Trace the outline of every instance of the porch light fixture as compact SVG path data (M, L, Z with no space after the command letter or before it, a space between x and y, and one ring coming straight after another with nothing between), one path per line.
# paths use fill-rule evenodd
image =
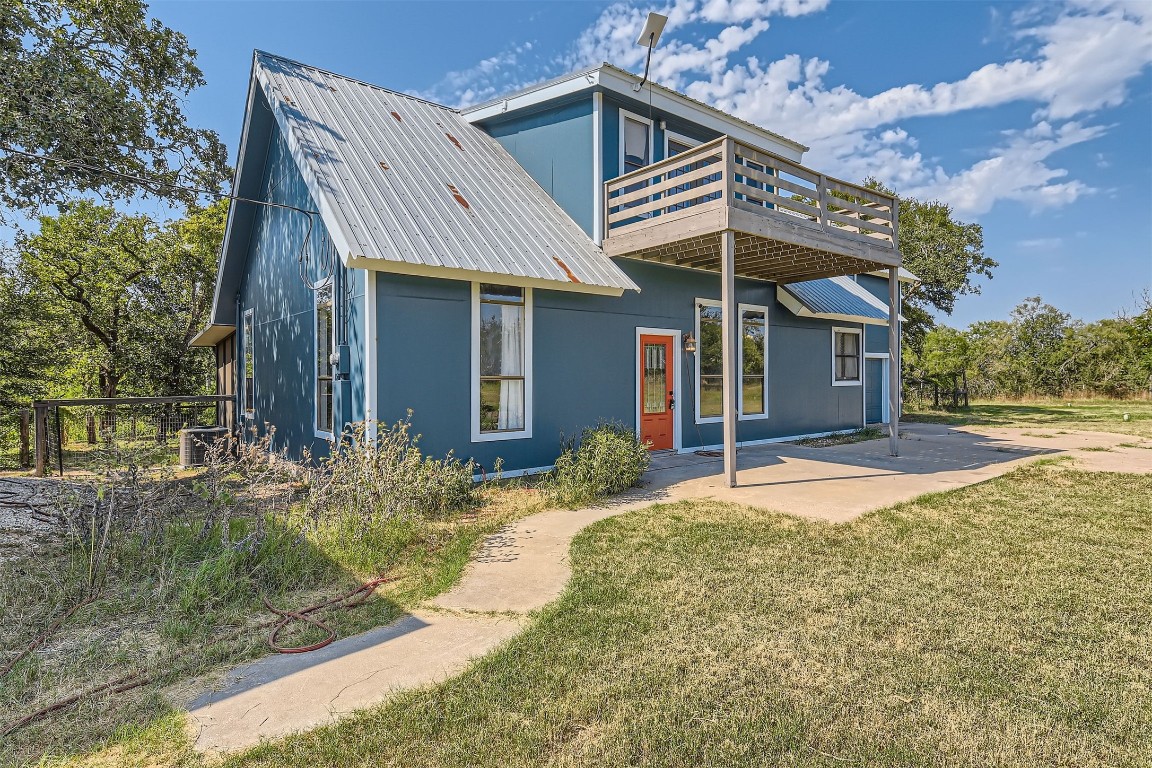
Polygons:
M634 92L639 92L647 80L651 61L652 51L656 46L668 20L667 16L650 11L643 29L637 41L637 45L648 48L644 73L641 82L634 87Z
M690 355L694 354L697 350L697 342L693 335L690 333L685 336L683 343L683 347L685 352Z

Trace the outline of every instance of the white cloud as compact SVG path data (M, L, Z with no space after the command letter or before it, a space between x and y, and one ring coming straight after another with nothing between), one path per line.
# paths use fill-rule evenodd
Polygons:
M1055 250L1063 245L1063 238L1056 237L1044 238L1026 239L1017 241L1017 246L1024 249L1047 250Z
M1152 63L1152 4L1138 0L1072 0L1059 4L1037 3L1018 8L1006 19L996 16L997 34L1016 40L1023 54L1009 61L989 63L954 81L931 84L908 83L870 95L830 82L831 61L790 54L771 61L736 57L767 30L773 16L798 16L824 10L828 0L674 0L658 10L670 17L651 78L703 101L812 146L807 162L844 178L877 177L904 193L943 199L963 214L982 214L1000 200L1019 200L1035 210L1066 205L1096 190L1050 164L1052 156L1068 147L1100 137L1108 128L1084 123L1086 117L1124 103L1130 83ZM1003 142L967 168L946 170L937 159L921 155L917 139L900 126L901 121L996 107L1011 103L1034 104L1033 125L1006 132ZM634 44L648 9L617 1L576 38L570 50L544 66L549 75L606 61L637 71L643 67L644 49ZM467 104L519 85L509 73L521 71L521 48L513 48L468 70L450 75L435 89Z

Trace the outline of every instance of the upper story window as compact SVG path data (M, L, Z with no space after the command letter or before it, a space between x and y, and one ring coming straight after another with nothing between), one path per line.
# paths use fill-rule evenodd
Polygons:
M473 383L472 440L477 441L531 437L531 289L478 283L473 285Z
M666 129L665 134L665 157L670 158L688 151L699 145L700 142ZM669 197L720 179L719 172L675 187L668 191ZM670 212L684 209L703 202L720 198L722 193L716 192L709 195L683 201L669 206L666 210ZM688 166L671 169L668 173L669 179L689 173L712 163L712 160L701 160L689 164Z
M740 304L738 308L741 326L741 342L739 350L741 375L738 396L738 412L741 420L767 417L767 307ZM720 303L712 300L697 300L697 315L698 363L696 367L697 420L703 422L721 420L723 412L723 400L722 319Z
M652 160L652 121L633 114L621 111L621 158L620 175L625 174L651 164Z
M833 386L856 385L861 384L861 364L860 366L862 332L858 329L833 328Z
M243 408L245 415L250 417L254 415L254 309L247 309L243 316L242 334L243 398Z
M332 281L328 280L318 286L314 292L315 308L315 323L314 327L316 356L315 363L315 430L318 436L333 437L333 380L331 359L334 332L333 293Z

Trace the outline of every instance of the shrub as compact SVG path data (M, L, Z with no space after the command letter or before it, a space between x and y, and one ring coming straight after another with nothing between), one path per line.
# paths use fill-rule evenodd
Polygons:
M418 446L419 436L410 434L410 417L387 427L381 425L375 437L369 437L367 423L354 424L340 445L334 446L329 456L319 459L309 474L305 511L309 518L322 527L336 526L346 531L364 534L391 519L409 517L431 519L470 509L476 504L473 483L473 462L462 462L449 454L442 459L423 455Z
M603 423L594 427L583 430L578 440L565 440L562 452L555 463L555 469L543 486L549 498L554 503L569 506L589 503L638 485L649 464L649 452L631 429L619 423Z

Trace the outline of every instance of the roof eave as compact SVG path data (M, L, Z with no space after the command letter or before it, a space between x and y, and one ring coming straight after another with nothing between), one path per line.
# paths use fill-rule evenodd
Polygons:
M627 285L611 285L575 280L565 281L450 267L444 267L360 256L347 259L347 266L386 273L472 282L497 282L502 285L617 297L621 296L626 290L640 292L640 288L629 279Z

